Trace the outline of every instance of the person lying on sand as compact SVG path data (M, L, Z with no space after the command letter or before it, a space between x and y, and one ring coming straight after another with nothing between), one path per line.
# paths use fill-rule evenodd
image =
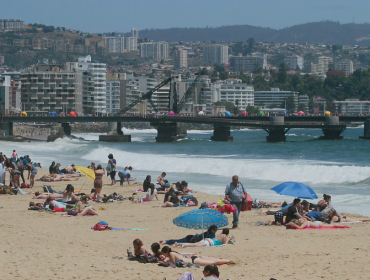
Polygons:
M79 179L80 175L70 175L72 174L67 175L53 174L48 174L50 175L46 175L42 176L40 180L43 181L77 181Z
M232 264L236 264L234 261L226 259L222 259L209 257L202 257L194 256L187 258L183 256L177 252L173 252L168 246L164 246L159 254L158 252L158 257L160 261L164 261L168 260L171 262L183 261L184 265L188 264L189 263L198 264L202 266L211 265Z
M144 254L150 253L150 251L143 246L143 242L139 239L135 239L133 242L134 251L134 255L137 257Z
M370 218L352 218L345 216L339 216L335 215L335 210L332 210L329 215L328 219L333 223L350 222L366 222L370 221Z
M179 247L181 246L182 248L191 247L198 247L213 246L217 246L225 244L228 244L230 240L231 240L234 238L233 236L229 237L229 229L223 229L222 233L218 235L217 236L217 237L212 239L210 238L206 238L200 241L201 242L191 243L184 243L178 244L180 243L174 243L173 247Z
M146 202L150 201L154 201L154 199L155 197L157 201L159 200L157 195L157 191L154 186L155 185L151 183L147 193L145 197L138 198L134 198L132 201L137 203L141 203L145 201Z
M75 204L73 209L68 211L68 215L76 216L91 215L98 215L98 214L93 207L88 204L88 201L91 199L87 196L84 196Z
M194 235L188 235L185 237L181 239L159 240L159 244L162 244L160 245L168 244L170 245L176 243L195 243L201 241L203 238L203 234L196 234ZM204 238L211 238L211 239L216 237L215 234L217 231L217 226L213 225L212 224L204 234Z
M315 222L299 219L294 219L290 221L286 226L298 229L311 228L329 228L333 227L333 225L327 224L319 221L315 221ZM341 227L346 228L346 226L335 226L337 227Z
M36 192L34 197L32 198L35 199L44 199L51 198L56 199L63 198L63 195L62 194L54 193L44 193Z

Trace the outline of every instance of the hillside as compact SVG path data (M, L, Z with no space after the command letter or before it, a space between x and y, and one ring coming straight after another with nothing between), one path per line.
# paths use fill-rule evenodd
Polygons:
M278 30L270 28L258 27L247 25L225 26L213 28L180 28L158 29L150 29L142 30L138 33L141 39L147 38L156 41L167 41L172 42L181 41L196 41L235 42L239 41L244 42L249 38L253 38L258 42L268 42L283 43L283 42L304 44L305 43L314 44L318 43L327 44L355 45L370 46L370 24L341 24L336 22L326 21L324 22L316 22L297 25Z

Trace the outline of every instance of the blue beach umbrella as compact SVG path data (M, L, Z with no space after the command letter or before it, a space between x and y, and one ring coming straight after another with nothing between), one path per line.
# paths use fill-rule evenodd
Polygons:
M177 226L192 229L203 229L201 230L208 229L212 224L218 227L223 227L228 225L228 218L223 214L217 211L208 209L196 209L191 211L184 213L173 219L173 223Z
M310 199L314 199L318 198L318 197L314 191L308 186L302 183L296 182L290 182L290 181L278 185L270 189L281 195L286 195L295 197L299 198Z
M226 117L230 117L233 115L228 111L226 111L225 114Z

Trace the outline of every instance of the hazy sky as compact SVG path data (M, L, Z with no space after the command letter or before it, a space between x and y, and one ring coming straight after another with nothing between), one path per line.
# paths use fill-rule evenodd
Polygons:
M362 23L369 22L370 1L366 0L351 1L347 0L247 0L189 0L185 1L173 0L64 0L57 1L53 0L18 0L14 1L0 0L0 19L20 19L27 23L38 23L75 29L90 32L110 32L114 31L125 32L130 31L132 27L139 29L154 28L187 27L216 27L224 25L241 25L246 24L256 26L270 27L278 29L304 23L327 20L338 21L342 23Z

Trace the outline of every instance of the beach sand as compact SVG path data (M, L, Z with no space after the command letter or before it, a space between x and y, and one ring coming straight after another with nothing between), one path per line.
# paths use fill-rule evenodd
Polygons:
M32 195L0 195L1 231L0 245L1 279L164 279L177 279L186 271L192 272L196 279L201 279L203 268L168 268L160 267L156 264L143 264L127 260L127 248L132 247L132 241L138 237L148 249L152 243L162 239L179 238L195 233L193 229L180 228L171 223L174 217L198 207L188 207L168 208L154 207L162 204L164 195L159 195L159 201L140 204L127 200L111 203L92 203L96 209L102 206L105 210L98 210L99 216L83 217L61 217L61 213L40 212L27 210L30 201L40 202L44 200L32 200ZM255 210L240 213L240 228L230 232L237 238L236 245L212 248L175 248L181 252L197 252L203 255L226 258L236 261L237 265L224 265L219 267L220 279L363 279L369 279L370 271L369 259L370 241L370 223L361 223L347 224L351 229L323 230L287 230L282 226L255 226L255 222L272 220L274 216L262 216ZM120 187L118 182L115 187L109 186L109 179L105 177L102 193L108 194L116 192L126 197L131 195L137 189L141 188L141 183L132 182L129 188L126 181L124 187ZM108 222L110 227L123 228L149 228L141 231L110 231L96 232L90 228L102 220ZM78 181L71 182L75 188L89 194L94 183L85 177L81 177ZM42 185L48 184L58 191L64 190L68 182L59 182L47 183L36 181L31 192L42 191ZM199 192L195 194L199 202L214 202L222 197ZM48 171L42 168L35 178L39 178ZM228 215L231 224L233 215ZM153 179L158 174L152 174Z

